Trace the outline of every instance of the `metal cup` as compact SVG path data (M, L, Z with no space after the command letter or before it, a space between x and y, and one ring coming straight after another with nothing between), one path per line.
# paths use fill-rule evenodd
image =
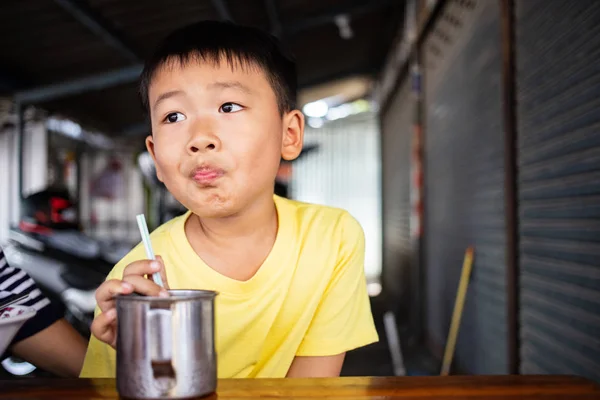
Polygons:
M135 294L118 296L116 301L118 321L117 336L117 389L121 397L133 399L181 399L205 396L216 392L217 372L214 333L214 300L217 293L212 291L192 290L171 290L168 298L144 296Z

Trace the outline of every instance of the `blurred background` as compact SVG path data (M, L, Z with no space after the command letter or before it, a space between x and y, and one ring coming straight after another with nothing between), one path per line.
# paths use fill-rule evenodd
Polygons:
M349 354L343 375L439 375L466 251L471 245L475 254L451 368L451 374L574 374L600 381L600 3L594 0L222 0L3 0L0 4L0 154L0 243L11 263L29 272L47 295L62 305L69 321L87 338L94 304L93 292L113 265L140 240L134 216L145 212L151 230L184 210L157 181L143 143L148 130L135 90L143 59L163 36L178 27L201 19L223 19L263 28L278 36L296 54L299 72L299 103L308 120L304 152L297 161L282 164L276 185L277 193L298 200L346 208L362 223L367 239L365 270L381 342ZM0 367L2 377L38 376L46 373L16 358L6 358Z

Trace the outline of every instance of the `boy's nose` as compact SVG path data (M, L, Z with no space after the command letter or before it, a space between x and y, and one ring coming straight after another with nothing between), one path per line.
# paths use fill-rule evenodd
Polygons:
M200 135L195 135L192 139L188 144L188 152L192 154L204 151L209 151L216 150L220 147L220 143L218 138L214 135L210 134L204 134Z

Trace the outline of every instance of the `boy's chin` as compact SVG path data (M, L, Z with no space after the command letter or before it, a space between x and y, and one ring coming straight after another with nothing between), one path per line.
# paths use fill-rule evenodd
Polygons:
M233 216L239 212L233 204L221 203L204 204L202 205L195 204L190 207L186 207L193 213L200 218L225 218Z
M205 192L195 196L183 196L186 201L182 203L185 207L197 216L201 218L220 219L224 219L244 214L244 211L250 207L252 203L256 202L255 196L251 193L244 193L220 190L216 190L211 192ZM272 199L272 195L268 198Z
M234 216L236 212L228 209L220 208L212 208L203 207L199 208L191 209L192 214L193 213L198 217L204 219L223 219Z
M239 213L243 207L238 204L234 199L221 197L221 196L210 196L201 200L199 199L195 199L188 204L184 204L188 210L189 210L197 216L201 218L209 218L213 219L220 218L227 218L235 215Z

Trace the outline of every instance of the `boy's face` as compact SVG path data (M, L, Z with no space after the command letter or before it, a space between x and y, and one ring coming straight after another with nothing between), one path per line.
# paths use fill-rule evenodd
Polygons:
M178 201L197 215L206 218L225 217L234 215L271 198L273 193L274 183L281 157L292 160L298 156L302 147L304 121L301 112L295 111L280 115L276 96L264 73L258 68L243 68L238 65L233 69L224 61L220 65L192 60L188 64L171 63L156 71L149 88L149 102L153 135L147 138L146 144L155 161L158 177Z

